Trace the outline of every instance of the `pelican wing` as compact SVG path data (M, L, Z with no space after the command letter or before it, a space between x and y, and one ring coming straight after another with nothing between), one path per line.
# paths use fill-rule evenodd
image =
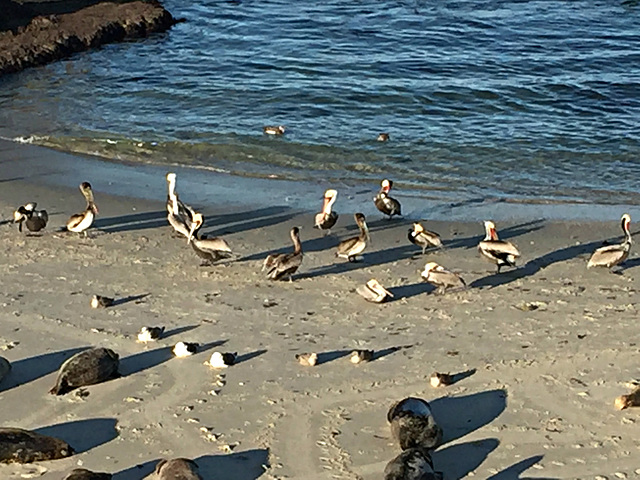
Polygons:
M327 230L332 228L336 223L339 216L336 212L332 212L327 215L320 213L316 215L315 224L316 227L322 230Z
M359 237L353 237L345 240L340 243L337 248L337 255L344 257L353 256L358 254L362 252L366 246L366 242L364 241Z
M356 292L362 296L366 300L373 303L380 303L385 300L387 294L381 294L374 291L366 285L361 285L356 288Z
M271 268L268 272L268 279L277 280L289 275L295 273L301 264L303 256L302 253L294 253L284 254L275 259Z
M622 244L612 245L601 247L594 251L588 263L588 268L599 266L607 267L609 268L617 265L625 261L629 255L630 245L626 242Z
M438 270L429 272L429 276L426 280L430 283L440 286L449 287L465 287L466 284L462 278L456 274L447 270L439 271Z
M506 241L498 240L485 240L479 243L479 248L484 251L489 255L493 256L497 258L505 258L509 256L517 257L521 256L519 250L511 243Z

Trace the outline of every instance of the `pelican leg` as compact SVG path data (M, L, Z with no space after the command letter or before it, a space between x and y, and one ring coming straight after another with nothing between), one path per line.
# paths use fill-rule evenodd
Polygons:
M497 265L497 271L498 275L500 272L500 268L501 270L502 265L498 264Z
M422 249L422 255L424 255L426 251L427 247L425 245Z

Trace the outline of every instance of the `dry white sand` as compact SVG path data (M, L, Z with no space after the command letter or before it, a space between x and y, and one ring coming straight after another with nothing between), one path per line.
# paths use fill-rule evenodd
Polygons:
M629 391L624 382L640 377L638 334L638 257L632 252L621 275L585 268L589 253L603 241L620 235L617 217L606 223L580 222L511 221L497 224L501 236L516 243L523 253L520 268L497 275L475 248L483 233L480 222L430 222L426 226L440 233L447 248L424 256L406 238L409 222L369 215L373 241L361 263L351 264L333 257L338 240L356 232L351 213L343 212L332 237L312 229L313 215L273 207L227 210L204 209L207 233L224 236L239 257L205 269L183 238L175 238L165 220L164 191L158 191L156 202L116 197L94 188L101 214L89 239L55 231L84 206L77 189L46 187L35 179L0 179L0 242L0 355L12 362L12 371L0 384L0 425L33 429L65 439L80 452L67 459L28 465L0 466L0 478L60 479L75 466L113 473L116 480L144 479L160 458L187 457L196 460L205 479L381 479L385 464L399 452L389 433L385 415L392 403L410 395L427 399L444 430L445 444L434 453L434 464L447 480L470 477L506 480L520 478L636 478L640 476L639 410L614 411L613 398ZM62 361L88 345L109 347L120 355L123 377L59 397L47 395ZM293 282L269 282L259 268L267 254L289 248L288 230L301 225L305 262ZM461 274L471 288L441 296L429 295L434 288L420 282L419 272L431 260ZM9 222L14 208L31 199L50 212L50 223L43 236L24 236ZM372 277L394 292L395 300L383 305L368 304L353 291ZM215 350L239 353L239 364L218 372L203 364ZM434 371L469 374L452 386L434 390L427 380ZM166 326L165 338L147 345L135 342L141 326ZM178 341L200 342L201 352L185 359L173 358L170 348ZM356 347L376 350L374 362L358 365L349 364L348 353ZM116 297L116 306L95 311L88 306L93 294ZM318 352L321 362L315 367L301 367L293 357L304 352Z

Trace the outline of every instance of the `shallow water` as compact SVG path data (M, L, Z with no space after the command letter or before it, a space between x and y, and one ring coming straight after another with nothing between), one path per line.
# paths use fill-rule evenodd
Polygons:
M632 3L572 1L311 2L307 1L180 2L168 0L164 3L175 16L187 19L166 34L143 41L114 45L0 80L0 136L20 137L68 151L76 151L136 162L192 165L244 175L316 181L328 185L377 184L382 177L392 178L399 193L435 202L450 202L507 199L512 202L580 202L640 204L640 122L640 32L637 28L639 7ZM262 135L263 124L286 124L287 134L276 138ZM375 141L379 131L392 136L387 144Z

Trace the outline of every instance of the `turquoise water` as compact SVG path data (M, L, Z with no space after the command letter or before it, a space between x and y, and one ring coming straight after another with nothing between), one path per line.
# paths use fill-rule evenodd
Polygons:
M168 1L164 4L175 16L187 19L169 32L144 41L113 45L57 63L0 79L0 135L11 138L20 137L68 151L86 152L133 162L192 165L241 175L306 180L323 184L376 185L382 177L391 177L402 194L443 202L494 199L529 202L583 202L640 204L640 5L615 1L355 1ZM275 138L262 135L263 124L287 125L286 135ZM387 144L375 141L379 132L389 132L391 139Z

